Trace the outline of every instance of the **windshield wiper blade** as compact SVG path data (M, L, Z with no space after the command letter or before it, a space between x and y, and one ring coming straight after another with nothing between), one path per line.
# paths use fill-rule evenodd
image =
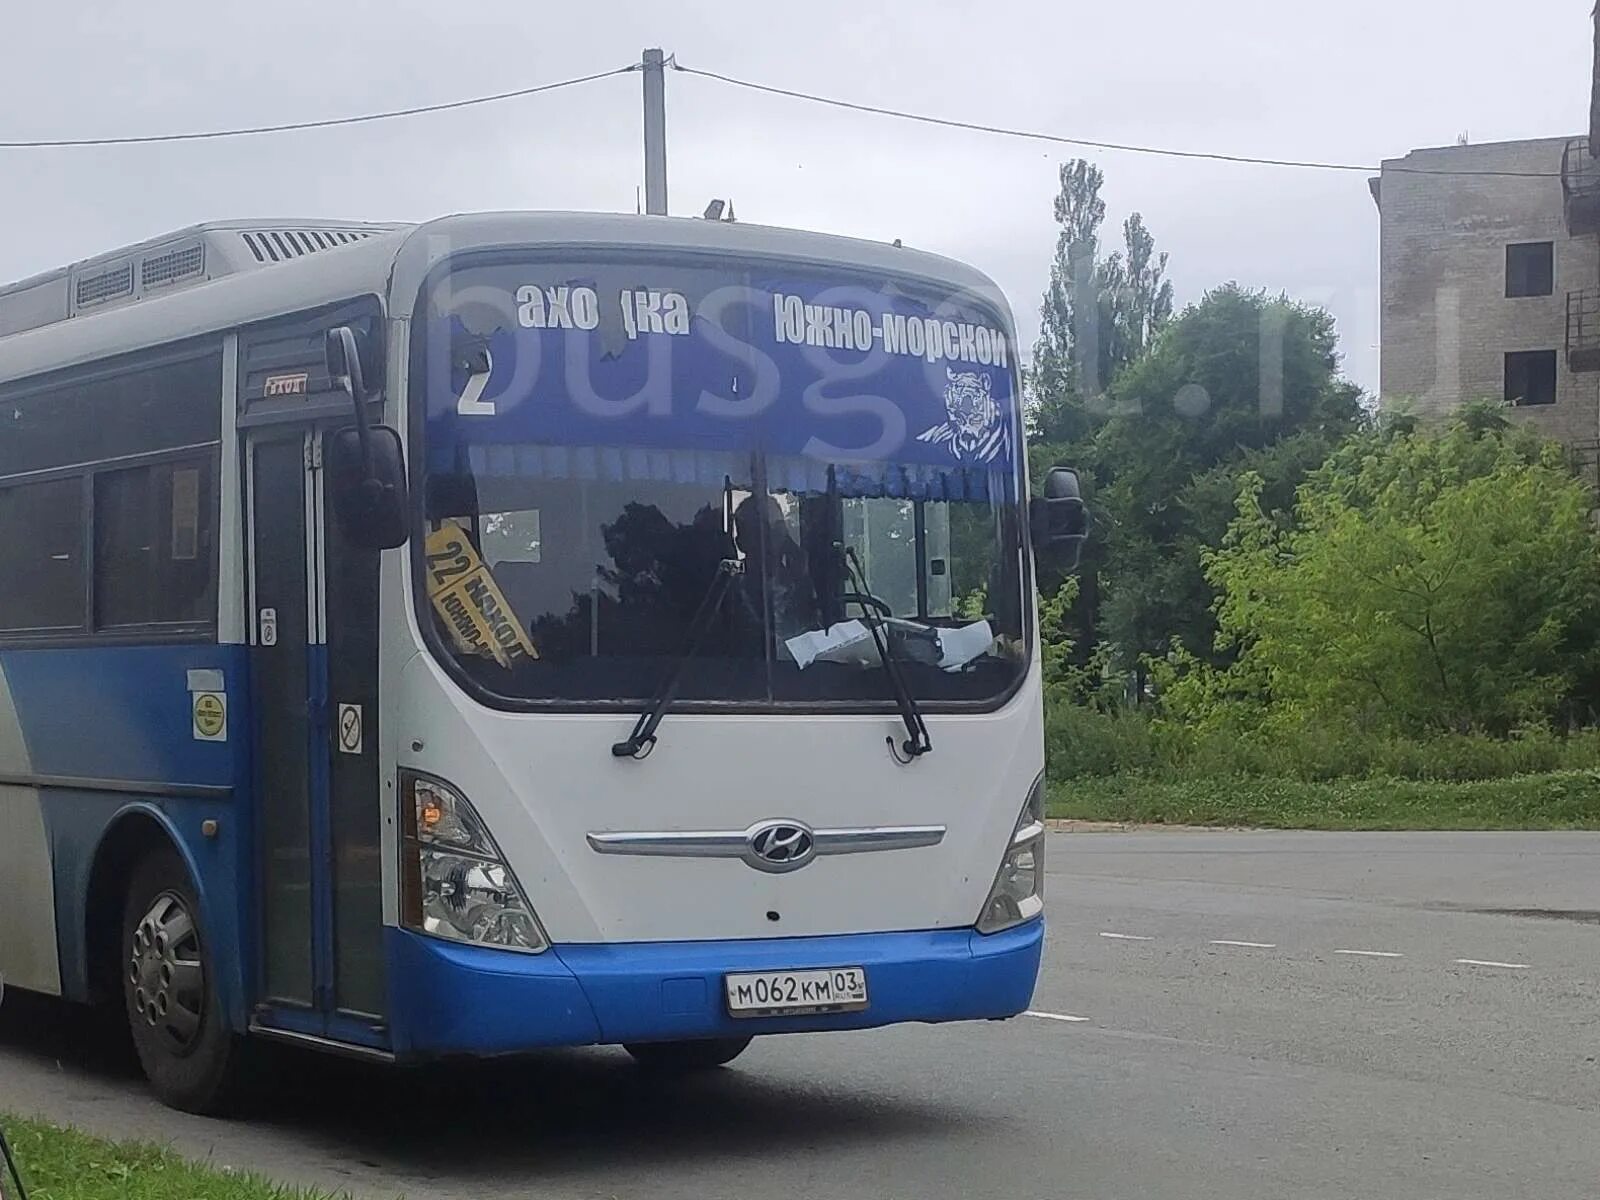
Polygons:
M856 601L889 679L901 717L907 729L907 739L897 749L892 735L888 740L891 751L900 762L909 763L932 750L930 735L916 700L900 672L898 660L894 654L887 626L870 603L863 570L853 547L843 549L843 559Z
M744 564L740 559L727 558L720 561L710 585L691 621L684 651L675 662L645 710L641 713L629 738L611 745L612 756L646 758L656 742L656 729L675 699L685 671L698 652L714 616L719 609L734 576L743 572Z

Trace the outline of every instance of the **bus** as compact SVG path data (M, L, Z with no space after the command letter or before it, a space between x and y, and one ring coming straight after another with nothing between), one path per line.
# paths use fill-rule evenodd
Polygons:
M517 1054L551 1046L620 1045L655 1070L724 1065L758 1035L1009 1017L1027 1009L1043 946L1043 743L1034 560L1075 551L1087 527L1074 473L1059 467L1030 501L1014 325L996 285L971 267L901 246L703 219L523 212L456 216L415 225L270 220L207 224L101 256L0 289L0 974L12 987L123 1008L141 1066L162 1101L193 1112L225 1111L265 1039L388 1061Z

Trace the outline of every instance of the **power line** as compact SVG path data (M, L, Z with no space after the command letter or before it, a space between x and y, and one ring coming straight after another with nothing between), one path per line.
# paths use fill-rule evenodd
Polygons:
M680 64L674 55L666 61L674 70L744 89L847 110L935 126L1083 148L1238 164L1376 174L1383 168L1365 164L1265 157L1152 146L1046 133L942 117L841 99L752 81ZM112 137L0 141L0 149L54 149L192 142L356 125L491 104L569 87L641 70L641 62L619 68L489 95L351 116L247 127L174 133ZM1560 179L1560 172L1412 167L1395 165L1390 172L1434 176Z
M1259 157L1122 143L1045 133L940 117L830 97L751 81L684 65L673 59L668 62L675 70L754 91L854 111L936 126L1086 148L1239 164L1363 173L1369 175L1382 172L1380 167L1362 164ZM1495 170L1470 170L1410 167L1390 167L1391 171L1425 175L1533 178L1561 178L1560 173Z
M0 149L34 149L95 147L200 141L355 125L479 106L530 96L637 71L641 66L637 63L615 69L490 95L366 114L269 125L178 133L92 138L0 141Z

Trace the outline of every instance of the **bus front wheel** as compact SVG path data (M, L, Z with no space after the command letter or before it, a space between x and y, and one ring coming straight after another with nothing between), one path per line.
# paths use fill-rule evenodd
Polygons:
M168 848L146 856L132 874L125 904L119 965L127 1016L137 1056L154 1093L167 1105L190 1112L216 1114L227 1108L236 1089L239 1047L225 1021L217 995L214 960L208 947L196 892L181 858Z
M625 1048L640 1066L650 1070L666 1073L683 1073L707 1070L725 1065L740 1055L752 1041L750 1037L625 1044Z

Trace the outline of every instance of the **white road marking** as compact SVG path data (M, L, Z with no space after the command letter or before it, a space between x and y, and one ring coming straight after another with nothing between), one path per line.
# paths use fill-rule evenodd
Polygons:
M1032 1010L1027 1010L1023 1015L1037 1018L1072 1023L1081 1023L1089 1021L1088 1017L1054 1013Z
M1405 956L1401 953L1375 950L1360 950L1338 949L1332 952L1338 955L1399 959Z
M1152 941L1156 939L1150 936L1134 935L1121 933L1101 931L1098 936L1106 939L1136 941Z
M1209 944L1216 946L1268 949L1276 948L1276 944L1260 943L1247 941L1227 940L1212 940Z
M1530 964L1478 960L1463 958L1454 960L1456 964L1494 968L1517 969L1530 969Z

